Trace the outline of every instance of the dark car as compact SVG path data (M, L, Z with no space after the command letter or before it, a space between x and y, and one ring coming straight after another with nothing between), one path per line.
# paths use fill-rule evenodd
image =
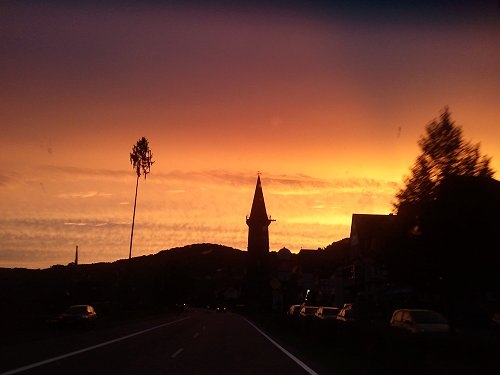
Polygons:
M359 316L357 309L354 308L352 304L345 304L343 308L341 309L340 310L336 316L336 320L339 321L348 323L352 323L358 321L358 314Z
M300 312L302 306L300 305L292 305L287 312L287 315L290 316L299 316Z
M334 307L330 307L323 306L319 307L315 314L316 317L322 320L326 320L330 319L335 320L340 310L340 308Z
M301 310L300 311L299 316L305 318L310 318L314 317L316 312L318 309L318 307L316 306L302 306Z
M75 326L90 327L94 325L97 315L93 307L89 305L72 305L60 315L57 317L56 322L59 326Z

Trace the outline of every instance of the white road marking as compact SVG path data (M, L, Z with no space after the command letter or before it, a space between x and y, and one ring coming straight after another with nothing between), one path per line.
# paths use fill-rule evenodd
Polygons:
M98 344L85 348L61 355L45 360L34 363L1 373L0 375L11 375L50 363L73 356L89 351L108 345L130 338L139 335L170 325L177 323L184 320L189 319L189 317L179 319L156 326L121 337Z
M193 339L195 339L199 336L199 332L197 332L193 335Z
M184 348L179 348L176 352L171 355L172 360L174 358L184 351Z
M244 318L243 318L246 322L254 328L268 340L286 355L304 369L308 374L313 375L320 375L317 373L309 367L299 359L289 352L270 337L260 329L252 323L246 319Z

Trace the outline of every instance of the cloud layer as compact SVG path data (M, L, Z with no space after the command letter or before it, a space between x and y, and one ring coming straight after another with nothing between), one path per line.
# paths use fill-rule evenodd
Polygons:
M56 263L67 264L73 259L75 246L79 244L81 261L89 263L114 260L127 257L133 201L134 178L130 172L83 168L43 166L23 169L23 173L9 175L0 191L5 213L0 223L0 266L31 266L46 267ZM161 250L192 243L207 242L218 243L246 250L247 230L244 217L249 213L255 187L256 175L221 170L175 171L167 173L151 173L147 180L140 180L134 239L134 255L150 254ZM296 252L301 249L322 247L349 234L351 214L357 212L390 213L390 201L397 186L395 182L359 179L325 180L304 175L265 175L261 176L268 213L276 220L270 227L270 248L276 250L285 246Z

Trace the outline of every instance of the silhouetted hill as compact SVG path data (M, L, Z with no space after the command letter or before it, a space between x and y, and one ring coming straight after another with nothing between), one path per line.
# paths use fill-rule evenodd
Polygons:
M156 254L115 261L111 263L57 265L47 269L16 269L0 268L0 299L5 307L0 314L3 328L18 323L29 326L61 312L68 306L74 304L92 304L101 316L110 316L117 317L140 311L151 311L171 309L178 303L187 303L201 305L215 303L222 293L229 288L238 289L244 277L246 252L225 246L204 243L161 251Z

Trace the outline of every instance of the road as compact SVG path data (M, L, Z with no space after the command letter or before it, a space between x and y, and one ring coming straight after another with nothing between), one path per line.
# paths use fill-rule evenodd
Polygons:
M73 330L52 335L46 338L0 349L0 375L15 374L72 374L210 374L276 374L299 375L316 374L316 372L279 345L257 327L240 315L229 312L221 313L205 310L190 310L187 314L127 323L115 327L97 328L91 331L77 331Z

